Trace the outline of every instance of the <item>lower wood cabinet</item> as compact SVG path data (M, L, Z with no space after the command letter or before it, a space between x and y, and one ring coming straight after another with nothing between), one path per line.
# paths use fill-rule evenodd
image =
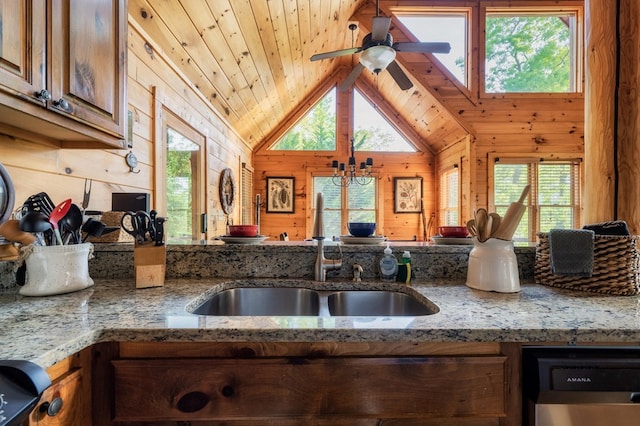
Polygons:
M86 425L91 424L91 374L90 355L89 351L85 350L58 363L47 370L52 382L51 386L44 391L39 402L29 416L26 425L55 426Z
M229 424L347 424L352 425L377 424L418 424L497 425L507 412L507 357L499 355L478 356L306 357L284 357L239 359L227 358L118 359L112 361L114 376L114 419L117 424L136 424L149 421L156 425L179 421L193 422L219 420Z

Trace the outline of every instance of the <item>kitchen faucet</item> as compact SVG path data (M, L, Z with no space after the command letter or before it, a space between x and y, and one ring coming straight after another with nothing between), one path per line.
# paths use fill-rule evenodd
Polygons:
M317 255L314 270L314 280L323 282L326 281L326 272L329 270L339 270L342 266L342 259L326 259L324 255L324 236L323 213L323 194L319 192L316 199L316 212L312 238L317 241Z

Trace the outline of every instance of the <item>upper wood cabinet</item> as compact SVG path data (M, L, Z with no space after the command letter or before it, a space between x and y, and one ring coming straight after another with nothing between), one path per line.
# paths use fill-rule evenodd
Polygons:
M0 3L0 121L2 132L28 138L32 134L38 135L33 140L49 142L62 147L100 148L109 147L125 148L126 74L126 0L18 0Z

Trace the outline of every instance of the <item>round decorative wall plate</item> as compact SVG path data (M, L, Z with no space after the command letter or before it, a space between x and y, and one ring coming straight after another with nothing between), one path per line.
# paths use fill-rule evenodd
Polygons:
M225 214L230 214L233 212L236 189L232 171L230 168L225 168L221 173L219 188L220 203Z

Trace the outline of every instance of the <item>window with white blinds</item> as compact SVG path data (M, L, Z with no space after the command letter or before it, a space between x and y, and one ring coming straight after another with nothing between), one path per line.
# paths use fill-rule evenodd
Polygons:
M377 178L364 185L354 184L347 187L336 186L333 182L334 178L330 176L313 176L313 193L323 192L324 198L324 236L330 238L348 234L347 227L347 222L377 222ZM314 201L312 217L315 217L315 196Z
M243 163L241 171L241 204L240 202L242 224L254 224L253 211L252 195L253 193L253 171Z
M459 169L456 167L442 173L440 180L439 203L439 209L440 215L439 222L441 226L455 226L459 225L460 216L459 177Z
M536 233L541 232L547 232L552 229L569 229L579 227L580 219L579 215L580 197L580 160L557 160L498 158L494 166L493 192L494 210L503 216L510 203L517 201L523 189L528 183L531 187L531 191L525 203L527 207L524 215L515 233L514 240L519 241L536 241Z

